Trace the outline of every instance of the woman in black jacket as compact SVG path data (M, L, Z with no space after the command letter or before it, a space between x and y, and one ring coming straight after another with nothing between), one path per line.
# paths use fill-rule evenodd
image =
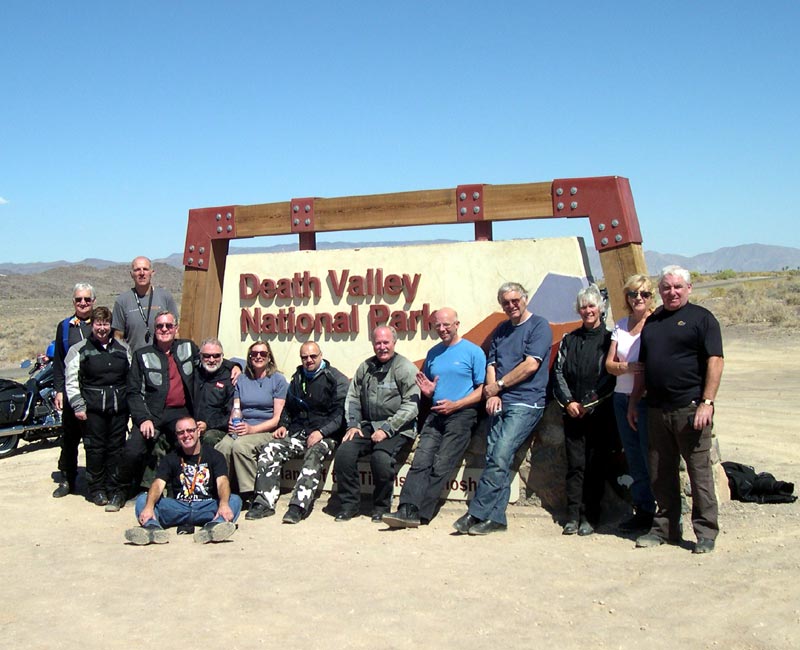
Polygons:
M607 458L616 432L611 398L616 379L606 371L605 362L611 339L603 318L606 302L596 285L592 284L578 293L576 300L576 309L582 320L582 326L563 337L553 369L553 393L563 410L567 471L566 478L567 520L562 532L566 535L588 535L593 533L598 520L605 476L604 462Z
M66 358L66 391L69 402L82 429L86 459L86 472L89 500L100 507L108 504L110 493L110 471L118 463L126 438L129 413L126 398L126 381L131 359L129 347L111 335L111 311L105 307L96 307L92 313L92 332L89 338L70 348Z

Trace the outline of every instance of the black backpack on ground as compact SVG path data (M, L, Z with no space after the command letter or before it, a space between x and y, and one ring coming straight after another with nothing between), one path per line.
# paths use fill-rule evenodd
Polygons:
M744 502L761 503L792 503L798 498L793 495L794 483L776 480L772 474L764 472L756 473L753 467L730 461L726 461L722 463L727 475L732 499Z

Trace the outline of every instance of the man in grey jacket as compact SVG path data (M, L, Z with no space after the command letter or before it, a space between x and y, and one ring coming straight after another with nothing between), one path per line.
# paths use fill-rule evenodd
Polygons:
M369 453L374 487L372 521L380 522L383 515L390 510L398 455L410 445L415 437L420 395L416 381L417 367L408 360L395 352L397 333L393 327L379 326L371 332L374 355L360 365L350 384L345 404L346 433L336 454L334 467L341 507L335 521L347 521L359 514L360 496L359 458Z

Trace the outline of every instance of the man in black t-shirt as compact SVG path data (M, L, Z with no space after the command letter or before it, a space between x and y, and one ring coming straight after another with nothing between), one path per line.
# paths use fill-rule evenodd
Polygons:
M200 543L223 541L232 535L236 528L235 522L241 511L241 498L231 494L225 458L211 446L202 446L196 421L189 416L176 421L175 432L180 448L166 455L159 464L155 478L148 492L138 495L135 511L140 526L126 531L125 538L134 545L146 545L152 543L168 543L168 537L164 528L172 526L203 526L194 536L194 541ZM168 496L162 496L166 487Z
M636 540L637 547L651 547L667 543L678 544L681 540L681 506L679 472L680 457L685 460L692 491L692 524L697 540L693 553L712 552L719 531L718 511L710 453L715 399L720 383L724 362L719 322L708 310L688 302L691 289L690 272L677 266L668 266L662 270L658 287L663 303L647 320L642 330L639 360L644 363L644 375L637 374L628 409L628 419L633 429L637 428L637 403L646 389L648 406L649 460L652 485L658 506L650 532Z

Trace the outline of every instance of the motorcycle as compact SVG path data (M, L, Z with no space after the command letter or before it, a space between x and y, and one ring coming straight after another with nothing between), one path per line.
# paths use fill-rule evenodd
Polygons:
M23 384L12 380L0 379L0 458L7 456L15 450L20 440L31 442L44 439L60 437L63 431L60 411L55 406L56 393L53 387L53 361L44 355L39 356L29 372L30 378Z

